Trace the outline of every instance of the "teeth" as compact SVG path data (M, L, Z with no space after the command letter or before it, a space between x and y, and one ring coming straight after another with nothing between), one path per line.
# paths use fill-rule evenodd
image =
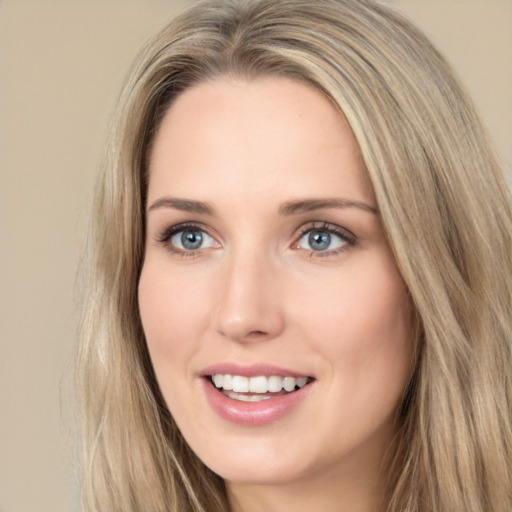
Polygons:
M221 388L222 386L224 390L232 390L233 388L233 377L230 375L223 375L223 377Z
M301 388L307 384L308 378L306 377L301 377L296 379L296 385L300 388Z
M238 376L236 375L232 377L232 390L235 392L243 393L244 392L249 392L249 378L242 376Z
M257 376L259 377L251 377L249 380L249 391L253 393L267 393L268 389L268 381L266 377L262 376Z
M279 392L283 389L288 392L294 391L296 387L301 388L307 384L309 378L305 377L296 378L289 376L285 377L275 376L258 376L249 378L242 376L226 374L216 374L211 377L213 382L216 387L225 391L233 391L233 393L249 393L264 394L268 392L273 393ZM257 401L249 397L246 401ZM259 400L261 397L255 397ZM229 392L227 396L231 395Z
M285 377L284 379L283 386L286 391L289 392L293 391L295 389L295 385L296 379L292 377Z
M250 402L257 402L271 398L272 397L268 395L256 394L248 395L238 394L234 392L230 391L229 391L225 393L228 397L239 401Z
M213 381L216 387L219 388L223 387L223 375L219 374L217 374L213 376Z
M276 376L272 376L268 378L268 391L271 392L280 392L283 386L283 381L281 377Z

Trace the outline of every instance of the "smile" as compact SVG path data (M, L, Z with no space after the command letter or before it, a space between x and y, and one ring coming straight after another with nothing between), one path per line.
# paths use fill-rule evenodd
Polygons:
M275 398L284 394L290 393L302 388L311 380L307 377L297 377L287 376L283 377L274 375L270 376L260 376L248 377L239 375L223 374L213 374L211 379L216 388L223 391L224 395L232 399L247 402L255 402Z
M295 410L303 410L302 403L309 403L308 398L316 387L317 377L293 370L265 363L240 364L228 362L214 364L200 371L199 375L206 399L213 411L221 418L231 423L249 427L263 426L273 423L293 414Z

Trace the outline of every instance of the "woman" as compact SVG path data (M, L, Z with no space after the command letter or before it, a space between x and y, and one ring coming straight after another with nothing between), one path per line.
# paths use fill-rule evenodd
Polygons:
M257 510L506 512L512 508L511 206L502 171L478 118L447 64L421 33L390 8L370 0L252 0L203 2L169 24L143 51L125 84L98 192L90 242L87 297L81 332L79 378L84 425L83 494L85 511L252 511Z

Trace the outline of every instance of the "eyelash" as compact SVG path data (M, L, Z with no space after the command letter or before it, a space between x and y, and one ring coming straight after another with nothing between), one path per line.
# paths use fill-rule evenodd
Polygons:
M205 249L189 250L182 250L173 246L170 242L173 236L183 231L198 231L207 233L206 229L195 223L182 223L180 224L171 226L166 228L161 234L157 236L157 241L165 246L167 250L174 254L184 258L193 258L199 256Z
M348 230L339 226L323 221L319 222L312 222L302 227L299 233L294 239L292 246L295 250L301 250L306 252L310 258L319 257L329 257L334 256L346 251L355 245L357 241L356 236ZM205 228L196 223L182 223L168 227L156 237L156 241L165 246L167 250L174 254L184 258L192 258L200 256L207 249L183 250L173 246L170 242L175 235L183 231L197 231L205 233L210 237L214 239ZM298 245L304 236L315 231L324 232L338 236L344 243L341 247L335 249L320 251L301 249Z
M309 253L308 255L310 258L317 257L328 257L335 256L346 251L355 245L357 240L355 235L348 230L339 226L323 221L319 222L314 222L307 225L302 228L299 234L296 238L296 242L293 243L293 247L297 247L301 239L307 234L315 231L324 232L338 236L345 244L338 248L322 251L307 250L303 249Z

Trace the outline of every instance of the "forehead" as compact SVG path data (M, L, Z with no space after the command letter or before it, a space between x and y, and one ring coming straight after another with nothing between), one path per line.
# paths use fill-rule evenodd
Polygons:
M345 118L321 92L312 87L286 78L267 77L251 81L222 78L199 84L187 90L178 97L165 115L156 137L150 158L149 197L153 196L164 184L186 194L203 195L212 193L211 183L233 186L232 193L240 194L245 190L262 193L270 188L286 188L290 194L302 195L309 190L316 190L321 194L337 190L358 195L372 195L357 142ZM342 177L345 182L340 190Z

